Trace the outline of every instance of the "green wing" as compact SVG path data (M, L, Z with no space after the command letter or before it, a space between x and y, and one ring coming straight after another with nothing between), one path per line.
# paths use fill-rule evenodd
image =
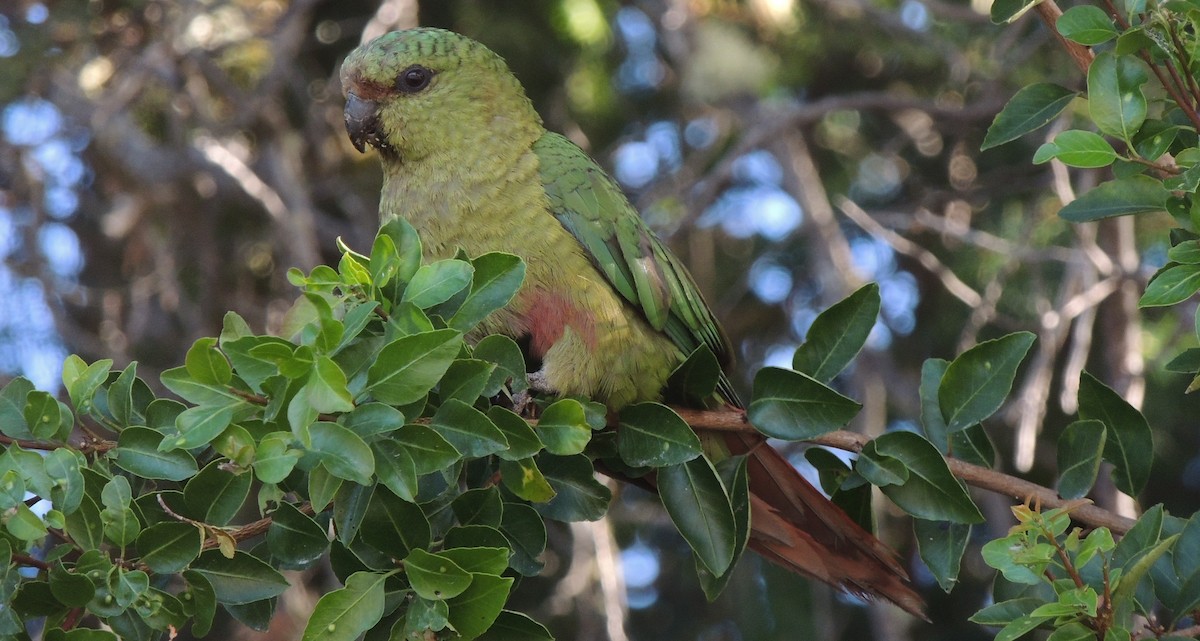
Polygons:
M648 227L617 185L595 162L564 136L547 132L535 143L533 150L539 159L540 177L547 193L552 214L584 247L594 264L622 296L641 312L652 327L665 333L686 355L702 345L707 346L725 367L732 363L732 350L728 339L685 268ZM728 379L722 374L718 387L722 396L736 404L737 398Z

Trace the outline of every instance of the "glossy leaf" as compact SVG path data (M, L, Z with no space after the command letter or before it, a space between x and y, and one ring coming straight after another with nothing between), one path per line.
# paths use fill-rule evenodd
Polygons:
M1083 372L1080 380L1079 403L1079 415L1082 420L1094 419L1102 422L1107 430L1104 445L1104 459L1113 464L1112 478L1118 489L1130 495L1137 495L1148 481L1153 460L1153 441L1151 429L1143 415L1111 389L1087 372Z
M289 587L288 581L274 569L261 560L245 552L237 550L232 558L227 558L218 551L209 549L198 558L190 567L210 582L218 602L228 604L245 604L277 596Z
M167 574L180 572L199 556L204 536L201 530L192 524L180 522L163 522L148 527L141 532L136 541L136 546L140 556L140 561L156 573Z
M430 600L449 599L463 593L472 583L472 574L464 570L449 558L417 548L412 550L404 560L404 568L409 581L417 595Z
M808 375L819 382L828 383L848 365L861 350L875 324L881 305L879 286L874 283L869 283L827 309L814 320L808 331L804 342L796 351L793 358L793 369Z
M847 424L862 409L860 404L840 394L816 380L802 373L766 366L755 375L753 397L747 415L750 422L759 430L769 436L786 440L800 440L809 439L840 428Z
M951 523L918 519L914 519L914 535L918 544L921 557L943 591L949 593L957 583L963 555L970 538L971 526L966 524Z
M1191 297L1200 289L1200 265L1194 264L1181 264L1168 267L1158 272L1152 279L1138 302L1139 306L1144 308L1148 307L1167 306L1178 304Z
M1048 124L1058 116L1076 96L1076 92L1051 83L1036 83L1024 87L1013 96L997 116L985 135L981 150L985 150L1013 140Z
M458 354L461 343L461 334L454 330L444 329L415 334L398 338L384 347L369 370L367 388L377 401L396 405L405 405L420 400L440 379Z
M525 277L526 265L515 255L496 252L479 255L470 261L475 270L472 276L470 293L450 319L447 325L464 333L472 329L493 312L507 305L518 290Z
M1001 405L1010 393L1017 370L1036 337L1030 332L1018 332L993 340L982 342L959 355L947 368L938 390L938 399L947 428L951 432L962 430L991 416Z
M705 457L699 457L688 462L660 469L657 476L659 493L664 505L674 524L708 570L716 576L724 574L732 560L737 540L737 527L730 500L715 470Z
M1101 44L1116 37L1118 33L1111 18L1104 10L1092 5L1082 5L1069 8L1056 20L1056 28L1063 36L1077 43L1089 46Z
M444 302L471 284L474 269L470 263L454 259L445 259L421 266L413 276L404 291L401 302L410 302L420 308L425 309Z
M582 453L590 440L592 431L587 421L584 407L579 401L572 399L562 399L555 402L545 409L539 418L535 432L547 451L554 455L567 456Z
M184 496L190 512L203 522L221 526L228 524L237 514L248 496L253 475L246 473L237 474L226 470L222 460L218 459L211 462L185 485Z
M502 610L514 580L510 577L501 577L485 574L473 574L470 588L449 601L449 621L463 641L474 639L483 634L494 622Z
M310 429L312 451L318 454L324 467L334 476L363 485L370 485L375 471L373 454L365 442L358 435L335 423L317 422Z
M657 468L680 464L700 456L702 452L700 441L689 425L671 409L658 403L640 403L621 410L617 437L618 449L621 459L631 467L653 467Z
M1097 420L1079 420L1067 426L1058 440L1057 456L1059 473L1057 487L1060 496L1067 499L1074 499L1083 497L1090 491L1097 477L1106 439L1106 429L1103 423Z
M585 520L590 521L598 520L606 513L612 492L604 485L595 479L592 465L589 459L584 455L566 456L559 456L544 454L537 459L540 468L546 479L557 495L547 503L534 505L537 511L547 518L568 522Z
M902 509L915 517L931 520L967 524L984 521L982 515L972 501L964 485L951 474L943 457L931 443L917 434L901 431L887 432L866 444L862 450L861 457L878 461L893 459L903 463L907 471L907 477L902 483L882 486L882 492Z
M504 450L508 445L505 436L487 416L470 405L458 400L451 400L442 404L430 422L430 426L465 457L482 457Z
M327 593L320 598L306 624L301 641L353 641L376 624L383 617L385 604L385 574L369 572L357 572L347 579L345 587Z

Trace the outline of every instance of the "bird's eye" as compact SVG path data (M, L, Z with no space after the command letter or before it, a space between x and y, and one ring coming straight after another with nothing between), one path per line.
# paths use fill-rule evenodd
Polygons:
M400 73L397 78L396 83L396 88L405 93L415 93L422 90L428 86L434 74L432 70L418 65L413 65Z

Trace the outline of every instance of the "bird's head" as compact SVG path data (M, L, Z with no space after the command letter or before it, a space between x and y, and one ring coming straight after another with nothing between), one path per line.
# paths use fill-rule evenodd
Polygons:
M414 161L436 152L478 146L482 140L510 142L541 129L541 122L519 83L501 58L483 45L464 36L440 29L421 28L388 33L355 49L342 64L340 75L343 92L346 98L345 121L350 140L360 152L370 145L378 149L385 160Z

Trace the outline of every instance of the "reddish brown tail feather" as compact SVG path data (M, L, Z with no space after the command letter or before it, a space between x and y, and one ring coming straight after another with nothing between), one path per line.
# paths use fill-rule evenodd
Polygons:
M915 616L925 619L923 600L911 588L907 574L896 558L896 554L853 520L805 480L783 456L764 442L765 438L750 434L729 434L725 441L734 454L749 453L748 469L751 500L751 523L750 548L782 567L820 580L858 595L884 597Z

